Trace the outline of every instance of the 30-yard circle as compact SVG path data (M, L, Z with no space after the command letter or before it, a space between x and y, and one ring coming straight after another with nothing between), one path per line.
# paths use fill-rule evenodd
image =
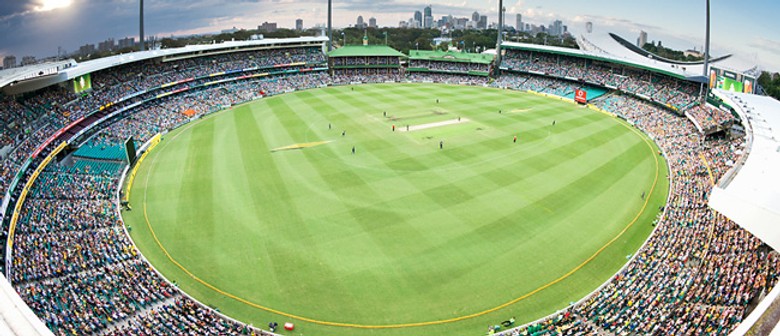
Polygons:
M609 278L651 231L649 224L666 198L666 171L651 144L633 128L599 113L545 97L474 87L393 84L317 89L270 98L211 117L169 135L141 167L133 192L132 204L146 206L149 226L161 245L179 265L174 265L161 251L139 211L124 214L138 246L151 262L190 294L232 316L260 324L278 317L249 303L318 321L373 326L388 326L451 320L485 311L485 319L501 318L491 310L544 287L544 302L514 303L504 315L531 311L540 316L582 296ZM604 254L581 268L576 283L555 283L602 249ZM422 331L447 334L445 328Z

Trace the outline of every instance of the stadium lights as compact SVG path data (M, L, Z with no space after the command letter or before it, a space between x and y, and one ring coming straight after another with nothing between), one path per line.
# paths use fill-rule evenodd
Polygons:
M499 19L498 26L497 40L496 51L496 58L495 63L499 65L495 67L496 74L498 74L501 62L501 47L503 27L503 21L504 11L503 0L499 0L498 7L498 15Z
M705 42L705 48L703 76L708 77L708 72L710 53L710 0L706 0L706 19Z
M139 0L140 2L140 20L139 24L140 30L139 35L140 51L145 51L144 30L144 15L143 4L143 0Z
M332 38L333 40L332 31L332 0L328 0L328 39L329 37L328 44L328 51L332 51L333 47L332 46Z

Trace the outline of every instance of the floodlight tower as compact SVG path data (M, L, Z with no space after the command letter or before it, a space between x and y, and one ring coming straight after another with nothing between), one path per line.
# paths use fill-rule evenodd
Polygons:
M144 28L144 17L143 0L140 0L140 21L139 25L140 29L139 35L140 51L144 51L145 49Z
M498 28L497 40L496 51L496 57L495 61L496 66L493 67L496 69L496 77L498 74L501 62L501 48L503 29L503 21L504 13L503 0L499 0L498 7L498 13L499 17Z
M708 77L708 70L710 55L709 56L710 50L710 0L706 0L706 25L705 40L704 63L703 76Z
M332 51L332 38L333 40L332 31L332 0L328 0L328 39L329 37L328 44L328 51Z

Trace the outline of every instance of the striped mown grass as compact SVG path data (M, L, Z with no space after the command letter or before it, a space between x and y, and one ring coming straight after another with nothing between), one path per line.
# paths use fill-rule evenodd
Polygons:
M262 327L271 321L291 321L297 324L295 334L337 335L482 334L488 326L515 316L519 323L547 315L586 295L616 272L646 239L668 192L666 165L655 146L635 129L610 116L554 99L498 89L426 84L381 84L317 89L276 96L222 112L168 134L140 168L132 194L133 210L123 215L137 246L162 273L191 295L233 317ZM400 128L460 119L464 122L400 133ZM274 152L275 148L321 142L318 146ZM401 328L361 328L395 326L421 323L427 325ZM354 324L349 327L324 325L318 322Z

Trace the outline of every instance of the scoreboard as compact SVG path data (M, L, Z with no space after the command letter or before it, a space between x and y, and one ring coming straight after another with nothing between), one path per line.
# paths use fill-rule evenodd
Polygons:
M739 72L724 69L711 66L709 74L709 89L721 89L732 92L749 93L754 93L756 82L756 78Z
M73 83L74 93L79 94L85 91L92 90L91 76L90 74L86 74L73 79Z

